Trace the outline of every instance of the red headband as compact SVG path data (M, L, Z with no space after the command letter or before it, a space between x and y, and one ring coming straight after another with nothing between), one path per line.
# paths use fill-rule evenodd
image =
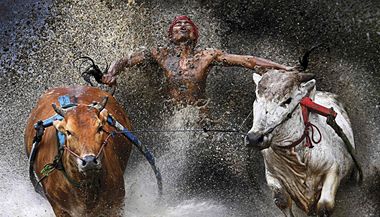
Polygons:
M189 22L191 26L192 24L193 30L193 32L195 36L195 42L197 42L199 35L198 28L193 22L190 18L184 15L180 16L178 16L174 19L169 27L168 32L168 37L170 38L172 37L172 33L174 25L180 21L182 20Z

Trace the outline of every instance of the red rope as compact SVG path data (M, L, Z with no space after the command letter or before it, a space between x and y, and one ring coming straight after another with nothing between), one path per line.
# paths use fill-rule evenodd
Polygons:
M96 159L98 159L104 148L108 143L108 139L112 136L112 133L109 133L108 135L102 144L102 145L97 155L96 154Z
M109 134L107 135L106 139L103 142L100 149L99 150L98 154L96 155L96 159L98 159L104 148L108 143L109 138L115 136L113 135L121 133L123 132L115 131L114 131L110 133L104 130L103 131ZM65 145L64 144L64 149L68 151L71 154L77 158L83 161L85 161L82 158L68 147Z
M320 143L322 139L322 135L318 127L315 125L309 122L308 121L305 125L305 129L304 134L305 132L306 141L305 146L311 148L313 148L314 147L312 143L316 144ZM314 129L316 129L319 135L319 139L317 140L315 140L314 135ZM309 131L310 129L311 131L311 136L310 138Z
M64 149L68 151L69 153L73 155L77 158L83 161L84 161L79 155L74 152L69 148L65 145L64 144Z
M309 97L305 97L301 100L300 104L301 106L302 116L304 123L305 127L304 132L300 138L288 146L280 146L283 148L292 148L300 144L306 137L306 141L305 146L310 148L314 147L312 143L316 144L320 143L322 139L322 135L318 127L315 125L309 122L309 115L310 111L318 114L324 116L328 116L330 115L334 117L337 115L333 110L317 104L312 101ZM317 131L319 135L319 139L317 140L314 138L315 130ZM311 130L311 138L309 134L309 133Z
M104 130L103 131L109 134L107 136L106 138L102 144L102 145L97 155L96 154L96 159L98 159L104 148L108 143L108 141L110 137L114 137L117 134L121 134L124 132L120 131L116 131L116 130L111 132L111 133L108 132Z

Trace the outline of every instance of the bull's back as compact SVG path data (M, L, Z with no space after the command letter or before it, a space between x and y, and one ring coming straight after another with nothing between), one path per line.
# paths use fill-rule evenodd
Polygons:
M332 107L337 114L336 121L337 123L342 129L347 136L351 143L354 147L355 148L354 138L350 120L346 111L343 104L338 100L338 96L332 93L327 92L317 91L315 97L315 102L324 106L328 108Z
M53 102L54 103L59 106L58 98L61 96L68 95L72 100L74 95L78 104L90 104L95 101L101 102L104 96L108 96L108 101L105 108L124 126L130 129L131 125L128 119L127 115L125 111L120 104L116 101L114 97L108 93L98 88L87 86L76 86L74 87L63 87L50 89L45 92L39 99L36 106L32 111L28 119L27 125L26 125L24 141L26 146L26 150L29 157L29 155L31 150L33 138L35 134L34 124L40 120L44 120L56 114L52 106ZM44 140L52 141L49 137L55 137L53 126L46 129L44 136Z
M318 115L319 124L321 131L324 127L325 136L321 143L316 145L315 152L324 153L323 155L317 154L315 156L314 163L309 164L323 166L322 162L335 162L339 169L339 176L341 180L348 175L352 168L353 162L344 142L335 132L332 127L331 127L326 124L326 118ZM316 103L320 104L328 108L333 108L337 114L336 119L336 123L340 126L354 148L355 148L354 138L352 129L350 121L342 103L337 100L337 95L327 92L321 92L317 91L315 98ZM325 138L326 136L330 139Z

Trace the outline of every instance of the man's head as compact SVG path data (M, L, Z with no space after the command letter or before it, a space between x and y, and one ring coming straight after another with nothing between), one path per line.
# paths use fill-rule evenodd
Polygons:
M188 16L177 16L172 22L168 30L168 36L172 42L177 43L186 42L190 40L191 41L195 44L196 44L199 36L198 29L197 27Z

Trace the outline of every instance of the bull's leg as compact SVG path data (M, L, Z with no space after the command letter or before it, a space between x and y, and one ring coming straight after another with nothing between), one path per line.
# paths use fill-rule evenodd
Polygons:
M274 178L267 174L267 181L268 185L272 191L272 195L274 200L275 205L282 211L285 216L286 217L294 217L293 213L292 212L292 201L289 194L286 191L281 185L278 180Z
M54 213L56 217L71 217L71 215L67 212L60 206L58 201L48 196L50 195L48 193L47 198L50 204L53 209ZM45 189L45 191L49 192L52 190L50 189Z
M338 186L339 186L340 181L338 173L338 168L335 164L329 171L326 175L323 184L320 198L317 204L317 209L318 215L322 217L326 217L330 216L333 210L335 203L335 198Z
M274 202L278 208L282 211L285 216L286 217L294 217L293 213L292 212L292 201L288 193L282 188L272 188Z

